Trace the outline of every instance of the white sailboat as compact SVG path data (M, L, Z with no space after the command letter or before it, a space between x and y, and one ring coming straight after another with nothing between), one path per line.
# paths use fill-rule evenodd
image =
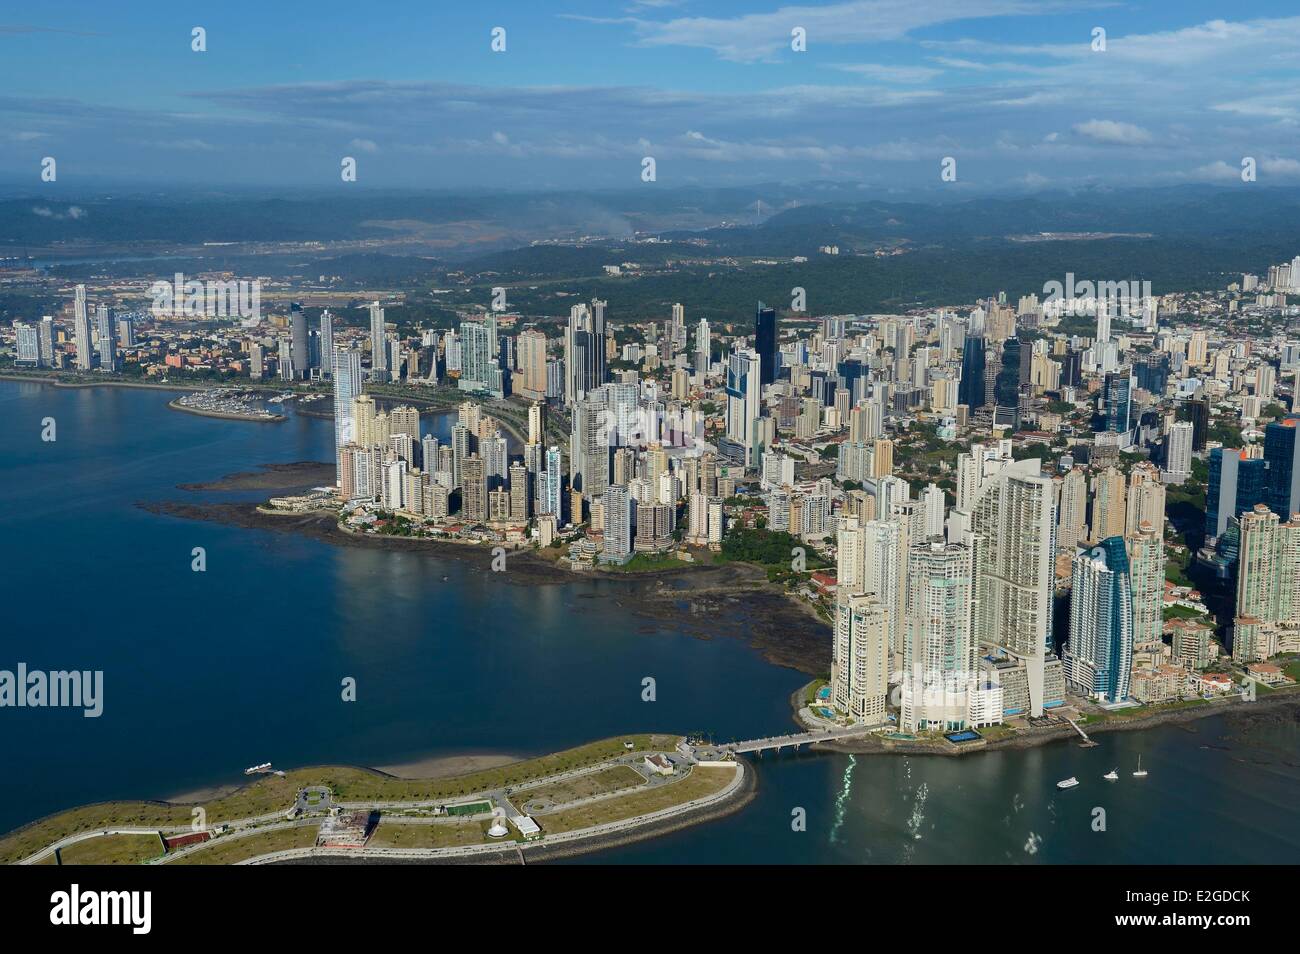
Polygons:
M1138 766L1137 770L1132 773L1134 777L1145 777L1149 774L1141 768L1141 758L1139 754L1138 759Z

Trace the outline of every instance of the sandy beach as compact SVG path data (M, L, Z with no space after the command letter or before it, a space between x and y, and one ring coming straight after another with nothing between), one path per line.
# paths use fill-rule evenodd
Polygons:
M398 764L370 766L376 771L402 779L439 779L477 772L520 761L525 757L502 753L483 753L451 756L436 756Z

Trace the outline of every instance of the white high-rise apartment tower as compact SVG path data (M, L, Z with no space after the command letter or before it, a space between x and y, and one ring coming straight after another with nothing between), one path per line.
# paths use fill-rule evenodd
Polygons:
M371 351L372 356L371 361L372 370L376 372L387 372L387 343L385 327L385 313L379 302L375 301L369 306Z
M978 584L975 590L977 630L981 639L1001 647L1024 661L1028 678L1031 715L1037 717L1043 712L1045 666L1052 629L1055 569L1056 517L1051 479L1039 474L1040 462L1033 458L1009 463L985 483L973 506L971 525L977 539L978 555L976 561Z
M976 649L972 613L976 581L973 549L964 545L935 542L912 547L908 552L901 703L901 725L907 732L928 729L952 730L966 728L969 693L975 674Z

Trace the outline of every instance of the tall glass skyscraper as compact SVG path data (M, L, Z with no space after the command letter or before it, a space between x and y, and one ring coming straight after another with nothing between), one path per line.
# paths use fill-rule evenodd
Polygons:
M1267 463L1270 492L1268 504L1281 520L1285 521L1300 508L1300 443L1297 439L1297 425L1300 419L1288 418L1282 421L1269 424L1265 430L1264 459Z
M995 409L995 424L1009 426L1013 429L1019 428L1020 418L1019 411L1022 350L1020 341L1017 337L1007 338L1004 344L1001 365L996 377L994 387Z
M1133 608L1129 561L1124 538L1111 536L1090 550L1080 552L1073 560L1069 646L1063 660L1067 681L1079 691L1111 703L1121 702L1129 695L1133 650Z
M1261 503L1271 503L1268 461L1262 458L1248 458L1236 449L1214 448L1210 453L1208 461L1209 476L1206 503L1206 538L1213 539L1223 535L1229 526L1229 519L1237 519Z
M371 350L371 366L376 378L381 381L387 380L387 340L385 328L385 313L379 302L375 301L369 307Z
M1132 380L1128 373L1107 373L1104 380L1101 430L1114 433L1127 433L1132 427Z
M776 378L777 346L777 322L775 310L764 306L762 302L759 302L755 322L756 349L760 362L760 383L765 385L774 382Z
M959 385L958 402L965 405L973 412L985 404L985 340L981 337L968 337L965 342L962 358L961 377Z
M338 449L356 440L356 430L354 401L362 392L362 369L360 352L354 349L337 349L332 353L331 370L334 387L334 407L336 466L338 466Z
M301 378L310 378L313 364L310 349L310 341L306 317L301 304L293 301L290 306L290 312L291 352L294 366L295 376Z
M726 382L727 405L726 420L726 439L732 443L746 468L753 466L758 462L755 450L758 419L762 412L760 396L761 357L752 351L738 350L729 357Z
M1168 352L1152 352L1143 359L1134 363L1134 371L1136 376L1137 386L1146 390L1157 396L1163 395L1168 382L1170 365Z

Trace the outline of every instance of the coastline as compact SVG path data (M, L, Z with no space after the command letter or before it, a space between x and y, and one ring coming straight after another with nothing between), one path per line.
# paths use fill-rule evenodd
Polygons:
M370 766L372 770L398 779L444 779L504 766L526 760L525 756L503 753L472 753L463 755L433 756L386 765Z
M770 663L815 676L824 675L831 644L831 627L813 613L801 607L782 589L767 581L765 570L748 564L730 563L706 567L683 566L632 573L593 576L564 569L531 550L510 551L507 571L498 577L507 585L536 585L598 582L618 590L607 596L639 622L638 631L649 634L667 624L697 639L734 637L744 641ZM253 503L142 501L135 505L153 514L260 530L298 534L332 545L425 554L434 558L451 558L488 572L493 559L490 547L454 541L362 534L341 529L333 512L267 513ZM707 632L701 625L700 618L709 618Z
M0 380L47 384L55 387L73 389L111 387L184 392L198 392L226 387L238 387L245 390L265 391L272 394L279 393L284 389L250 382L212 382L201 385L168 382L164 384L116 380L91 381L68 380L47 375L17 373L11 371L0 371ZM408 404L417 408L421 416L438 416L457 413L458 405L416 395L392 395L381 393L364 392L372 394L376 401L392 405ZM485 401L475 402L494 418L505 432L519 445L526 443L526 437L518 425L503 416L492 414L492 406ZM212 412L204 412L168 404L174 409L208 417L257 422L279 422L274 419L256 418ZM323 420L333 420L333 411L295 407L295 414ZM303 394L329 394L325 390ZM287 416L278 416L279 420L287 420Z
M741 563L660 568L623 574L590 574L563 569L530 549L511 553L508 573L500 575L503 582L521 586L599 580L622 589L602 596L640 622L639 632L652 633L663 623L702 640L735 635L771 663L822 677L831 639L830 627L813 608L767 580L763 568ZM165 502L136 504L151 512L188 519L205 520L256 529L299 533L334 545L426 553L434 557L449 557L487 570L492 560L490 548L456 541L361 534L341 527L332 512L267 514L254 504ZM815 749L846 754L895 754L961 756L980 752L1027 749L1078 737L1069 724L1018 731L1016 735L957 746L942 740L889 740L874 736L849 741L816 743ZM1088 733L1138 730L1193 721L1235 711L1236 696L1176 708L1109 717L1084 727ZM1300 691L1278 690L1252 704L1261 712L1300 703ZM237 474L203 485L182 485L182 489L223 489L251 476L262 487L257 475ZM804 688L790 696L793 722L806 729L799 716ZM280 469L287 475L307 463L263 466L264 473ZM708 631L702 631L696 620L709 619Z
M214 491L218 492L273 491L277 494L300 490L333 482L335 475L335 464L315 461L298 461L284 464L261 464L254 470L237 472L209 481L178 484L177 489L192 492Z
M915 740L889 740L873 736L849 741L815 743L814 750L857 755L929 755L943 757L962 757L997 751L1021 751L1059 742L1077 741L1078 735L1070 725L1030 730L1012 737L958 745L943 741ZM1177 709L1155 710L1143 715L1108 720L1086 726L1089 736L1109 732L1129 732L1188 723L1216 716L1237 716L1250 718L1257 714L1264 715L1291 707L1300 707L1300 690L1275 693L1248 703L1235 695ZM792 706L796 709L794 721L803 728L797 714L804 689L800 689L790 697Z
M768 581L765 568L746 563L682 564L627 572L581 572L564 568L535 549L511 549L502 582L515 585L594 584L610 588L609 597L632 617L639 632L653 633L666 624L698 639L739 638L773 664L818 677L826 673L832 638L830 624L781 586ZM199 500L137 501L138 508L160 515L303 536L335 546L395 551L453 559L487 572L493 559L490 547L451 539L417 538L360 533L342 527L333 511L271 512L257 503ZM300 460L292 463L272 463L207 481L178 484L177 489L189 492L263 491L271 495L297 492L332 481L333 464ZM707 631L700 626L700 619L710 619Z
M106 387L118 387L151 390L194 392L214 389L221 386L216 384L208 386L173 384L153 384L149 383L112 380L96 381L69 381L53 377L0 372L0 380L47 384L55 387L71 389L80 389Z

